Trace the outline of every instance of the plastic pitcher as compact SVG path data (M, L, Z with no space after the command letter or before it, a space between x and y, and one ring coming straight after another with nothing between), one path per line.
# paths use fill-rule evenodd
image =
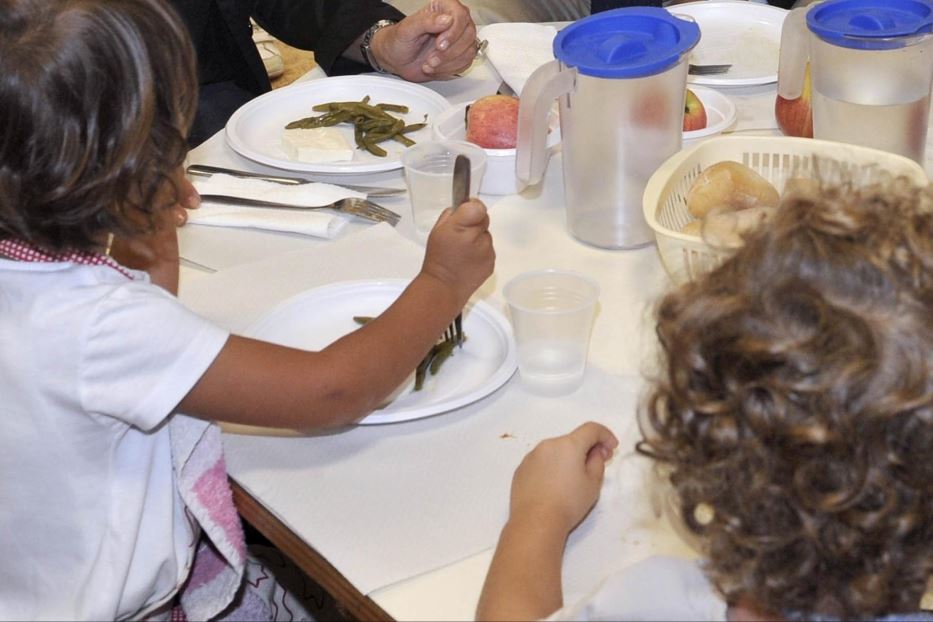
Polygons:
M933 3L926 0L828 0L791 11L783 24L777 95L790 100L800 97L804 79L804 70L808 57L811 65L813 126L814 137L876 148L903 155L923 164L928 122L933 62Z
M559 32L553 43L555 60L537 69L526 83L521 96L516 167L517 177L523 185L539 183L547 162L545 148L547 116L555 98L559 98L563 175L568 230L579 240L603 248L633 248L652 242L654 237L643 216L642 196L646 182L659 165L681 148L688 52L699 42L700 32L696 23L675 17L662 8L641 7L607 11L578 21Z

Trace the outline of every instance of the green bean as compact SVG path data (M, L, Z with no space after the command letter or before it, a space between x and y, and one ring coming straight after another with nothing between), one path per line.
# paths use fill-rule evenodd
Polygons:
M426 357L420 362L415 371L415 378L414 391L420 391L423 387L424 382L426 378L427 371L433 357L434 351L433 346Z
M408 113L410 108L406 107L408 106L383 103L379 103L381 104L376 104L376 107L382 110L387 111L403 113Z
M406 106L388 103L370 104L370 96L366 95L361 101L327 102L313 106L312 111L324 113L322 115L302 118L287 124L285 129L310 129L335 126L344 123L351 123L354 127L354 140L358 149L363 149L378 157L385 157L388 152L377 144L391 139L408 147L416 142L403 135L425 128L428 115L425 115L425 122L406 125L404 120L390 115L387 111L406 113L410 110Z
M353 321L360 325L364 325L373 320L375 318L371 316L353 316Z
M435 355L430 364L429 368L432 375L436 375L438 372L441 366L452 354L455 345L453 341L447 340L434 347Z
M416 123L418 124L406 125L400 129L400 133L408 133L416 131L424 128L428 124L424 123Z
M386 151L377 145L367 137L364 134L363 141L363 145L366 150L372 154L378 157L384 157L388 154Z
M392 136L391 138L396 141L408 147L412 146L417 143L415 141L405 136L401 132Z

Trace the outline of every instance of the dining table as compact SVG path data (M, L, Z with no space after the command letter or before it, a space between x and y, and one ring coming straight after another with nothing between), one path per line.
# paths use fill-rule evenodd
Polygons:
M607 469L599 503L569 537L563 568L564 600L569 603L586 595L607 575L655 554L696 557L688 537L668 518L673 499L649 462L634 450L639 437L638 412L657 370L658 351L652 315L655 302L674 286L652 245L626 250L599 249L572 238L566 227L560 150L551 157L543 182L518 194L479 197L488 206L496 256L495 272L473 297L506 315L502 287L517 274L547 268L576 271L595 279L601 288L583 385L570 395L544 397L528 389L517 372L500 387L459 408L408 421L379 425L361 425L319 433L280 432L226 426L223 438L228 472L240 515L331 594L349 617L360 619L472 620L500 529L507 519L511 476L522 459L540 440L562 434L589 420L606 424L621 442ZM334 239L267 231L188 224L178 230L182 265L179 298L190 308L233 332L248 334L258 320L292 297L323 286L352 281L412 278L420 268L424 247L413 227L408 196L379 198L379 203L403 215L397 227L354 220ZM724 134L779 135L773 112L776 87L772 84L717 88L734 102L738 116ZM502 80L490 63L480 57L461 78L425 84L454 105L497 92ZM256 172L284 173L238 155L220 132L190 152L188 162ZM353 183L405 187L402 172L397 169L353 177ZM302 80L325 79L317 68Z

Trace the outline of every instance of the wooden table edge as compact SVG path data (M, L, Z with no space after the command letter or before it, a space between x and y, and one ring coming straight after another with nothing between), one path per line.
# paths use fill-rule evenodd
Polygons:
M332 595L342 609L354 619L391 622L395 620L373 601L355 587L325 558L284 524L234 480L230 478L233 501L242 519L248 523L265 537L287 557L312 579Z

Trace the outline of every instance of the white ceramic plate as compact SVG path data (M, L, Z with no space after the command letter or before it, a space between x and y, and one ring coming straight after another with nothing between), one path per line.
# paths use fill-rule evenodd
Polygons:
M414 141L431 140L431 125L438 114L451 106L444 97L426 87L397 79L377 76L342 76L304 82L272 91L250 101L237 110L227 122L225 133L227 143L234 151L247 158L266 165L296 171L331 174L356 174L380 172L401 168L400 155L406 146L394 141L379 143L389 153L384 157L377 157L363 150L355 149L352 161L333 163L313 163L297 162L289 159L281 146L281 138L285 125L300 118L322 114L311 109L314 105L336 101L357 101L369 94L371 103L390 103L409 106L409 113L389 113L404 118L407 124L422 123L426 114L429 126L407 135ZM353 128L348 124L340 124L339 128L344 132L350 145L354 145Z
M705 1L670 6L671 14L691 16L701 28L701 39L690 55L689 62L695 64L733 64L728 73L703 76L688 76L688 83L715 86L739 86L769 84L777 81L780 41L783 22L788 12L784 9L746 0L728 1Z
M380 424L406 421L435 415L467 405L493 392L511 377L517 366L514 341L510 325L506 318L491 306L480 301L468 305L464 311L463 327L467 340L442 366L436 376L429 374L421 391L413 391L414 377L413 373L395 393L391 402L362 420L359 424ZM302 349L320 350L340 337L359 328L353 316L376 316L398 298L409 281L395 279L339 283L310 290L286 300L260 319L245 332L247 336Z
M736 117L736 106L727 96L713 89L691 85L690 90L694 92L703 104L707 114L707 124L706 128L683 133L683 140L688 141L721 133L732 125Z

